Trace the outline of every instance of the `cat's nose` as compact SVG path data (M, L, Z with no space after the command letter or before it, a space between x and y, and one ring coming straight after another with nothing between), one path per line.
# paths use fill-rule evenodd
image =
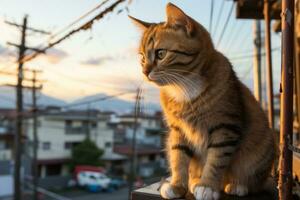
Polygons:
M152 70L152 68L150 67L146 67L148 68L144 68L143 71L143 73L146 74L144 75L148 77L150 73Z

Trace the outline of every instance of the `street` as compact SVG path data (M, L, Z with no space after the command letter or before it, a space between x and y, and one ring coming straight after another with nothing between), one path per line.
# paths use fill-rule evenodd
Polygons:
M92 193L81 190L71 191L66 192L60 194L62 195L69 198L73 200L128 200L128 188L125 187L125 188L120 189L110 193L103 193L105 192L97 193Z

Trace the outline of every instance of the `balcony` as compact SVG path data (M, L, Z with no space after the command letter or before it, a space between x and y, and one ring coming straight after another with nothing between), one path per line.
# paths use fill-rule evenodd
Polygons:
M86 126L80 126L78 127L66 127L65 129L65 133L68 134L87 134L88 130L88 127Z

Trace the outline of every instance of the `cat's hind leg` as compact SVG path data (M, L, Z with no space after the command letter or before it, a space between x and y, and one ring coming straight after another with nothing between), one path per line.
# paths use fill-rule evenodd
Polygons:
M274 181L270 176L273 164L272 160L274 154L267 152L261 155L256 154L256 156L244 156L238 157L235 158L235 161L226 175L227 179L225 183L224 192L231 195L244 196L248 195L250 193L255 193L263 191L269 192L271 190L275 187Z

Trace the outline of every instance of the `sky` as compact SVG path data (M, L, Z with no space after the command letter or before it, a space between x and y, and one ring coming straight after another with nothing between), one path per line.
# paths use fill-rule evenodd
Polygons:
M172 2L183 10L190 16L209 29L210 20L211 0L132 0L118 6L115 11L109 14L101 20L95 22L90 30L82 31L74 35L48 51L46 55L41 56L25 64L26 68L39 69L43 71L39 78L45 81L43 85L43 93L58 98L68 101L85 96L100 93L105 93L111 95L121 92L131 91L142 84L144 89L145 101L158 102L158 90L148 83L144 82L137 54L137 48L141 35L140 30L134 26L127 16L128 14L148 22L160 22L165 20L165 7L168 2ZM53 35L85 13L103 1L101 0L0 0L0 71L16 72L16 63L17 49L6 44L8 41L16 43L20 42L20 30L16 27L5 25L4 20L21 23L24 15L28 14L28 26L49 31ZM220 43L220 36L233 1L221 0L215 1L211 28L210 32L217 49L229 57L239 78L252 89L252 60L249 56L253 51L253 43L252 32L253 20L236 19L235 12L235 6L223 38ZM66 33L82 24L105 8L105 6L65 32L51 39L49 35L43 35L28 31L27 45L31 47L39 47L47 45L48 41L53 41ZM273 51L274 93L278 93L280 73L280 49ZM272 32L272 48L280 47L280 35ZM0 84L16 82L14 77L1 74ZM130 94L121 97L128 100L132 100L134 95ZM107 5L108 6L115 1L111 0ZM25 74L28 78L31 74ZM119 9L124 11L118 13ZM263 66L265 61L263 57Z

